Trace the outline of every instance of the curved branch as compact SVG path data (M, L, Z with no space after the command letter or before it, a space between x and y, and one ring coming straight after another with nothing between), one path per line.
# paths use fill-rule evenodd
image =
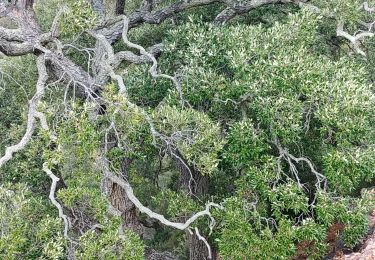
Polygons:
M122 61L125 61L136 64L147 63L152 62L152 61L148 56L144 55L137 55L130 51L121 51L115 54L115 62L114 67L118 67ZM151 47L146 51L155 57L159 55L161 53L163 46L162 44L157 44Z
M294 3L298 4L299 1L287 0L257 0L243 1L238 1L224 0L224 1L227 6L215 19L214 22L217 24L223 24L227 21L233 18L237 15L243 14L260 7L265 5L276 4Z
M368 2L364 2L362 5L362 8L366 11L371 13L375 11L375 6L373 7L369 7L369 6Z
M217 15L214 21L214 23L219 24L217 25L223 24L227 21L233 18L237 15L237 12L233 9L231 7L227 7L221 12Z
M366 37L373 37L374 35L374 33L368 32L362 32L353 36L348 33L344 31L344 23L340 21L338 24L336 32L337 34L337 36L342 37L348 40L349 41L351 46L355 52L363 56L367 56L365 52L361 50L360 45L360 40Z
M17 29L6 29L0 26L0 51L4 53L7 56L21 56L27 54L34 53L38 45L44 45L52 40L51 33L46 33L34 36L30 38L24 35L28 35L24 31Z
M206 239L206 238L203 237L200 233L197 227L194 228L194 229L197 236L199 240L200 240L204 243L207 248L208 252L208 258L211 259L212 259L212 251L210 246Z
M157 72L157 68L158 64L156 58L152 54L148 52L141 46L137 44L130 42L127 36L127 34L129 29L129 25L130 19L126 16L124 16L124 19L123 24L124 22L122 37L123 40L126 45L131 48L134 48L140 51L141 54L147 57L152 61L152 65L149 70L149 72L153 78L163 78L171 80L175 86L179 94L180 100L182 102L184 101L181 86L179 82L176 77L173 77L166 74L159 73Z
M48 167L48 163L44 163L43 166L43 171L51 178L52 182L50 189L49 198L54 206L58 209L59 217L59 218L63 219L64 223L64 237L69 240L72 241L68 236L68 232L70 227L70 223L68 217L64 214L63 209L60 203L56 201L55 195L57 184L57 183L60 179L55 175L53 173ZM49 126L48 125L47 120L44 114L40 112L36 112L34 116L40 119L42 128L47 131L49 130ZM52 140L56 140L56 136L52 134L50 134L50 139Z
M281 159L285 159L288 163L290 167L290 171L294 174L295 178L296 178L297 184L300 188L303 188L299 178L297 169L293 162L293 161L297 163L303 162L307 164L309 166L311 173L315 175L317 181L316 184L316 189L320 189L322 183L323 185L323 190L327 190L327 178L316 170L313 164L308 158L304 157L296 157L289 152L288 149L282 147L278 140L276 139L277 140L273 142L278 149L279 151L279 164Z
M122 179L111 173L108 169L108 163L103 159L103 164L106 178L117 184L123 188L130 201L137 207L140 212L144 213L150 217L159 221L163 224L167 226L173 227L180 230L185 230L191 226L195 221L201 217L206 216L211 217L211 213L210 210L212 207L220 209L223 209L223 207L215 203L209 202L206 206L205 210L196 213L188 219L185 223L173 222L167 219L162 215L155 212L143 205L135 195L131 186L128 182Z
M35 120L38 115L37 107L43 96L45 91L45 86L48 76L45 63L45 59L44 55L40 55L37 59L37 65L39 76L36 87L36 92L32 98L29 102L29 107L27 123L26 131L20 142L12 146L6 148L5 155L0 158L0 168L8 161L13 158L13 154L25 148L31 139L33 133L35 128Z
M94 81L88 72L86 72L83 68L76 64L64 55L63 53L54 51L48 51L46 54L46 59L49 63L49 67L51 70L53 75L58 79L60 79L65 82L72 82L79 87L78 88L77 95L84 98L88 97L99 88L94 82Z
M8 41L16 41L21 42L25 40L25 38L22 34L22 31L19 29L9 29L2 27L0 27L0 39L2 39Z
M188 1L184 0L180 0L172 4L157 11L151 12L146 8L141 8L129 14L129 21L128 25L129 29L136 27L144 23L153 24L159 24L168 18L176 14L191 8L201 6L208 5L213 3L222 2L222 0L192 0ZM112 43L121 38L123 31L124 24L123 19L116 19L112 24L103 26L97 29L96 32L103 35Z
M55 175L52 172L48 167L46 162L43 166L43 171L51 178L52 182L49 195L49 198L54 206L58 209L59 216L64 222L64 236L65 238L70 240L69 236L68 235L68 231L70 226L68 218L64 213L62 207L59 202L58 203L55 197L55 194L57 183L60 179Z

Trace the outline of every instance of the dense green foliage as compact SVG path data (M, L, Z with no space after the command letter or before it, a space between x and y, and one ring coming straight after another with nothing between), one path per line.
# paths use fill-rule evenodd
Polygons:
M1 209L0 218L2 235L0 239L0 255L2 259L17 259L21 258L32 259L42 258L53 259L63 258L65 243L61 233L61 225L58 218L55 217L56 212L48 203L46 199L42 199L34 197L31 191L23 185L19 185L3 184L0 188L1 201L0 202Z
M111 171L119 173L125 158L131 162L126 176L143 204L171 219L181 220L204 208L206 200L214 201L223 205L223 210L213 210L216 225L211 235L204 218L193 225L200 228L222 259L291 259L300 255L301 250L308 259L320 259L331 251L327 235L334 225L344 225L339 239L349 248L355 247L368 231L367 215L375 202L366 190L375 184L375 96L371 76L373 68L371 54L367 60L348 54L346 45L341 42L335 47L339 52L332 51L328 38L336 29L330 27L331 15L353 26L363 17L358 11L359 1L311 1L325 11L318 15L292 6L268 6L257 9L220 27L208 22L216 8L205 8L178 15L178 23L167 21L159 25L150 25L130 31L130 40L146 46L162 41L164 48L158 60L159 71L178 76L183 95L183 103L175 86L168 79L154 79L148 72L150 64L126 64L119 70L129 91L129 98L117 94L117 82L111 82L101 88L104 110L94 121L91 116L95 103L74 97L74 91L65 91L63 87L51 85L40 109L46 114L51 127L51 133L40 130L34 136L32 142L0 171L0 259L65 259L72 242L65 239L57 211L48 200L50 180L41 169L45 161L63 182L56 195L77 227L70 232L75 241L73 248L77 259L144 259L145 250L154 249L172 252L181 259L187 259L183 233L158 224L153 227L156 234L146 239L130 229L120 232L121 218L108 214L108 200L102 193L103 175L98 159L108 143L116 137L116 146L104 152L111 162ZM0 66L4 79L0 87L0 156L5 148L19 139L24 130L27 101L34 91L37 76L32 56L2 59ZM97 17L85 1L68 2L70 9L62 19L62 39L68 42L73 39L84 46L94 41L82 31L94 27ZM183 159L194 171L208 180L207 191L198 198L189 194L189 187L181 187L180 172L177 158ZM69 54L77 63L86 65L87 61L72 50ZM42 26L48 28L53 16L47 13ZM153 222L140 213L139 218L145 223ZM127 48L121 43L115 43L114 49ZM38 5L39 13L51 12ZM373 48L372 42L367 42L369 53ZM52 133L58 138L50 140L48 135ZM153 135L152 128L162 136ZM101 228L90 229L95 224Z

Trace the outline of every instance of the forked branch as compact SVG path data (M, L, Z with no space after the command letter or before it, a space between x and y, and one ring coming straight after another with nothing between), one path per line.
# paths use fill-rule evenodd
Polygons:
M175 76L171 76L166 74L160 73L157 72L157 68L158 64L156 59L155 56L148 52L141 46L137 44L130 42L127 35L128 33L130 19L126 16L122 16L124 17L124 23L122 37L123 40L126 45L131 48L134 48L140 51L141 55L143 55L147 57L152 61L152 65L149 70L150 75L154 78L163 78L171 80L175 86L177 91L178 91L181 102L183 102L183 96L181 86L179 82Z
M344 30L344 24L343 22L339 22L336 30L337 36L342 37L346 39L350 42L350 46L352 47L355 52L365 57L366 55L366 53L360 48L361 40L366 37L373 37L374 35L374 33L370 32L362 32L355 35L351 35L345 31Z
M131 186L128 182L112 173L109 169L108 162L106 158L102 158L101 162L104 173L104 177L115 183L123 188L126 194L129 199L135 206L139 211L145 214L151 218L159 221L163 224L167 226L175 228L181 230L190 230L192 224L197 220L202 217L206 216L210 218L211 222L209 227L211 231L215 222L210 211L213 207L222 210L223 208L222 206L211 202L206 204L206 209L196 213L192 216L184 223L177 222L173 222L167 219L162 215L153 211L147 207L143 205L135 195ZM208 258L211 259L212 257L211 249L205 238L201 236L197 228L194 228L199 239L203 241L207 247L209 252Z
M280 165L280 160L283 159L288 163L290 170L290 171L294 176L297 182L297 185L301 188L303 188L303 185L300 180L299 174L297 168L294 163L298 163L302 162L306 163L309 167L310 171L315 177L317 181L315 185L317 189L321 189L326 190L327 188L327 180L325 176L317 171L314 166L312 162L307 158L303 157L297 157L291 154L288 150L288 149L282 147L280 143L277 141L274 142L279 151L279 163Z

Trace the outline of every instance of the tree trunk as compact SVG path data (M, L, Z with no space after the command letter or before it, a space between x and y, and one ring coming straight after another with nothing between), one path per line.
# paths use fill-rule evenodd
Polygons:
M117 0L116 3L115 13L116 15L120 15L124 14L125 2L125 0Z
M183 190L184 190L193 196L202 197L208 193L208 180L207 176L203 176L198 170L188 164L188 163L178 151L174 153L180 158L173 157L173 161L174 161L180 173L178 186Z
M189 259L192 260L209 260L208 257L208 250L206 246L203 242L199 240L195 233L191 235L189 232L187 232L187 236L189 249ZM214 258L210 259L212 260Z
M125 4L125 0L104 0L105 3L106 13L107 18L112 18L116 16L124 14Z
M115 183L110 183L109 198L110 203L113 207L121 212L121 216L123 220L123 228L126 229L130 229L138 233L140 224L137 216L136 209L134 205L127 197L125 192L122 187L121 187Z
M192 198L197 197L203 198L208 192L208 177L201 175L201 173L193 167L189 166L187 162L183 159L182 155L176 153L182 159L174 158L174 162L175 162L180 172L179 183L179 188L185 190L191 194ZM208 259L208 251L206 245L199 239L195 233L191 234L188 232L186 232L187 240L189 251L189 260L204 260ZM212 259L215 259L215 256L213 255Z
M135 232L141 236L143 232L143 227L138 219L137 210L135 206L129 199L126 194L126 193L122 187L115 183L109 182L109 200L112 206L116 209L121 212L121 217L123 221L123 229L129 229ZM122 177L126 180L128 177L128 173L131 162L131 159L125 158L122 164Z

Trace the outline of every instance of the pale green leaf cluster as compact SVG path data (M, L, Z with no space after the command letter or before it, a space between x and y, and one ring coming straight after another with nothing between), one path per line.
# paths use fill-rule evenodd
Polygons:
M172 142L187 160L190 163L198 168L202 174L208 174L214 171L219 163L218 154L222 147L222 142L220 136L220 129L218 125L212 122L208 116L193 109L180 109L176 107L168 106L163 106L156 110L154 117L155 124L160 132L170 138Z
M65 242L62 235L60 220L53 215L57 213L50 207L46 201L32 195L32 191L23 184L12 185L8 183L0 185L0 258L5 259L18 259L22 258L31 259L61 259L65 253Z

